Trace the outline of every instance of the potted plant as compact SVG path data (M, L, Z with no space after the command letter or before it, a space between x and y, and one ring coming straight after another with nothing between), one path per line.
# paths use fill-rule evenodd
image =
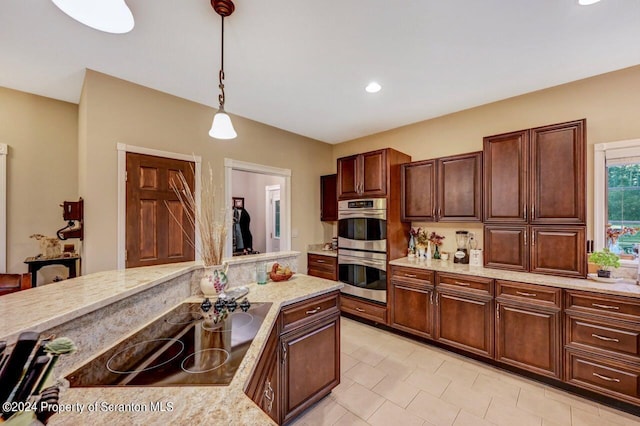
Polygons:
M597 271L598 277L607 278L611 278L611 272L610 268L618 268L620 264L619 256L611 251L607 248L605 248L601 251L594 252L590 255L588 261L598 265L598 269Z

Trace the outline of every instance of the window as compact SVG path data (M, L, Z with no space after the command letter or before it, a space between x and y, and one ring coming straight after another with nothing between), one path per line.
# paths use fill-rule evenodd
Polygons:
M634 243L640 243L640 232L635 231L640 228L640 140L633 140L598 144L594 146L594 238L596 251L608 246L613 251L623 256L623 264L636 263L634 249Z

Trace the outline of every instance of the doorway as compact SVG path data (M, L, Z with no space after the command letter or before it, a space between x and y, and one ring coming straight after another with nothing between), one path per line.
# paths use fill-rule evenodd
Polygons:
M281 221L281 210L280 185L270 185L265 187L265 208L266 216L265 214L266 242L266 252L276 252L280 251Z

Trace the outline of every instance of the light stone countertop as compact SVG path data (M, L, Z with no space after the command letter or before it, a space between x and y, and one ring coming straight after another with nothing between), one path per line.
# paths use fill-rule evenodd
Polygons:
M392 265L401 266L444 272L506 280L569 289L589 291L600 293L640 298L640 285L629 279L624 279L614 283L602 283L591 280L521 272L471 266L463 264L456 264L451 261L430 260L405 257L388 262Z
M72 388L65 390L62 394L60 402L72 408L69 413L59 413L52 417L49 425L104 424L117 425L178 424L200 425L209 424L268 425L274 424L266 414L244 394L244 389L252 375L263 347L282 306L340 289L341 283L296 273L288 282L269 282L264 285L248 284L250 291L247 297L252 302L273 302L272 306L229 386L136 387L114 387ZM151 412L151 402L165 402L165 409L170 402L173 410L164 412ZM198 302L203 299L195 295L185 301ZM89 412L90 407L98 407L93 412ZM81 414L80 408L85 409Z
M320 255L324 256L333 257L337 257L337 250L324 250L323 248L325 244L312 244L308 246L307 253L310 254Z
M25 330L42 332L151 288L158 284L187 273L193 270L202 268L202 264L195 262L177 263L94 273L5 295L0 298L0 340L15 341L19 333Z

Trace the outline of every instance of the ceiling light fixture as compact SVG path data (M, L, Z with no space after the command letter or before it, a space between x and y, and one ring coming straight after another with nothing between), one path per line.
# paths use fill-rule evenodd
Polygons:
M381 85L376 82L370 82L365 88L365 90L369 93L376 93L380 91L381 89Z
M211 4L214 9L221 17L221 68L219 72L219 88L221 92L218 97L219 101L219 110L214 116L211 128L209 132L210 136L217 139L234 139L237 135L229 116L224 110L225 96L223 80L224 80L224 18L231 15L236 7L231 0L211 0Z
M578 0L579 5L584 5L582 6L591 5L599 2L601 0Z
M126 33L132 30L134 26L134 19L130 9L126 4L124 0L95 0L91 1L81 0L51 0L55 5L66 14L77 21L83 24L100 31L117 34L121 34Z

